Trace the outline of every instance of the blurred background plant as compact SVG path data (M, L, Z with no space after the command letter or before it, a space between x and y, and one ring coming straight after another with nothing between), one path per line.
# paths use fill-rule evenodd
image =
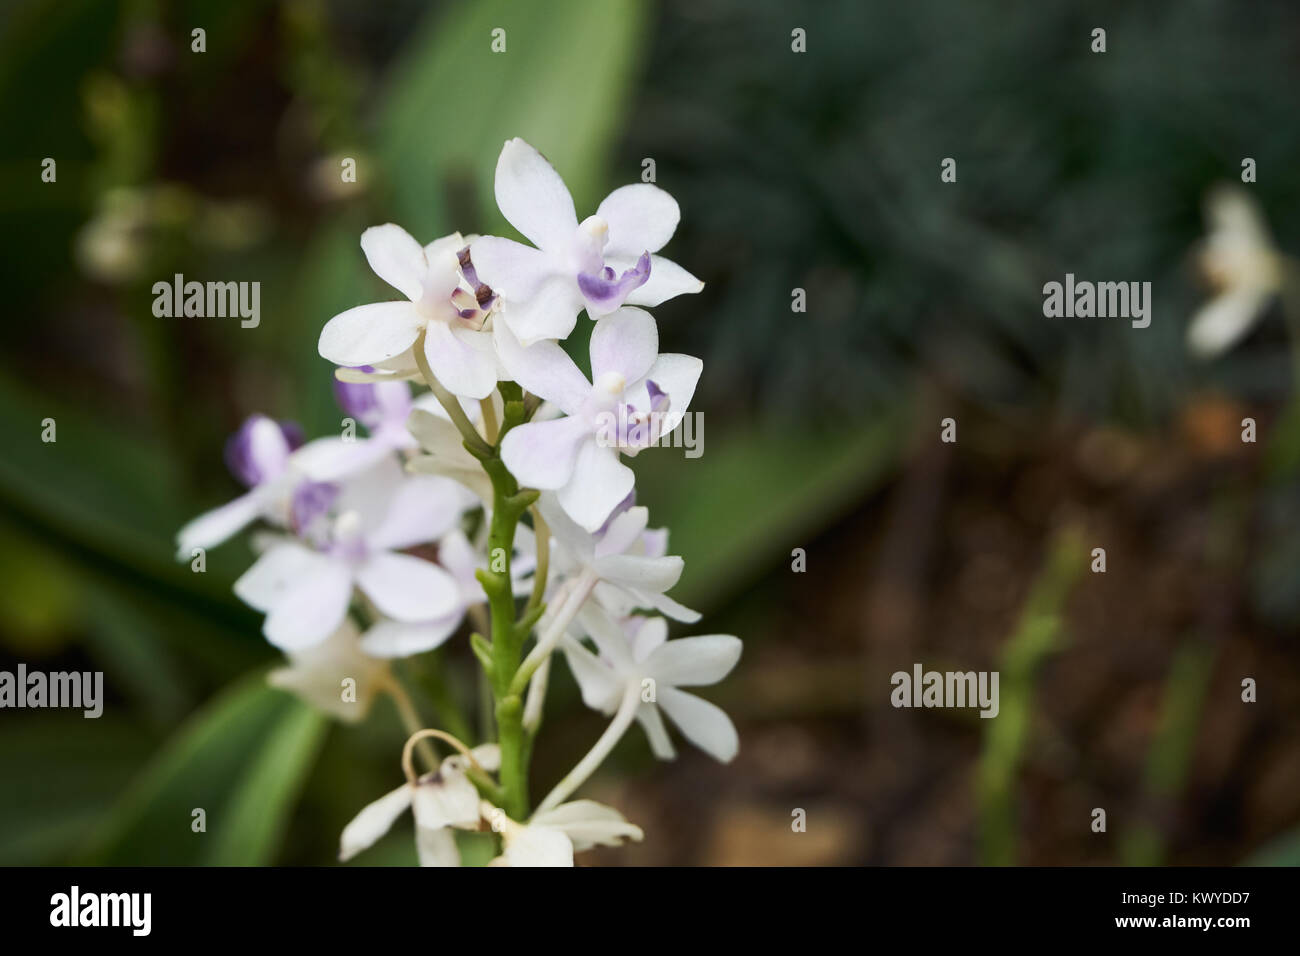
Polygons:
M544 150L588 210L608 187L640 179L647 158L684 211L670 254L708 282L704 293L658 310L665 346L704 357L705 455L682 463L671 450L637 459L645 500L688 564L677 598L709 611L703 629L743 635L747 657L718 697L741 723L742 755L729 769L683 754L680 773L662 773L638 741L625 742L594 787L647 830L646 844L604 854L605 863L1293 862L1300 858L1299 499L1290 422L1294 366L1280 302L1272 300L1244 342L1213 362L1195 362L1184 347L1187 320L1207 297L1193 268L1205 194L1253 157L1260 181L1248 186L1281 251L1300 250L1300 133L1288 91L1300 87L1300 10L1280 0L1088 5L824 2L796 10L776 0L645 0L437 3L17 0L0 11L0 276L9 302L0 375L0 661L48 670L104 669L111 700L97 722L59 711L0 714L0 863L321 863L333 859L342 823L396 776L401 724L385 702L359 727L332 725L264 682L275 656L229 587L249 557L239 542L212 553L204 575L172 561L172 535L185 519L231 494L220 443L253 410L300 421L312 435L340 427L316 338L327 317L376 294L356 241L364 226L393 219L418 236L503 229L491 197L492 161L504 139L518 134ZM1007 697L997 722L959 711L893 711L888 675L919 660L931 669L1002 669ZM1154 283L1153 325L1043 319L1040 287L1066 274ZM174 275L262 283L262 323L153 317L150 287ZM544 786L587 747L592 727L567 676L557 680L556 744L534 770ZM460 640L438 652L446 688L412 665L427 719L443 692L466 697L473 666ZM358 862L414 862L409 839L392 839ZM1108 549L1107 574L1080 571L1095 546ZM958 419L959 443L939 445L938 420ZM1244 416L1258 418L1260 445L1239 441ZM1240 703L1245 676L1260 680L1259 703ZM1092 808L1108 809L1110 833L1091 832ZM939 183L942 158L957 159L957 183ZM1088 50L1095 26L1107 29L1107 53ZM793 28L807 30L807 54L790 52ZM42 419L57 420L57 443L39 441ZM44 157L57 160L56 183L39 180ZM196 807L207 810L208 833L189 830ZM807 833L791 832L793 809L808 811ZM490 52L492 29L506 30L506 53ZM791 572L792 549L806 549L807 572ZM807 313L790 311L793 289L806 290Z

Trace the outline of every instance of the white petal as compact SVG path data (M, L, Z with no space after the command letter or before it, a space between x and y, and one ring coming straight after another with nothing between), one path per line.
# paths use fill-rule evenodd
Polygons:
M361 652L357 628L349 619L324 643L289 655L289 664L268 673L268 684L295 694L311 705L345 722L356 723L365 718L388 669L386 662L369 657ZM355 694L352 699L343 699L343 682L346 678L354 682Z
M658 256L651 256L651 271L649 279L626 298L626 305L655 306L679 295L699 293L705 284L673 261ZM619 272L634 265L634 260L618 261L608 256L606 263Z
M410 555L387 552L379 552L370 556L357 570L357 584L382 613L400 622L430 622L450 614L459 606L459 595L454 580L435 564Z
M426 260L430 263L449 254L455 256L468 244L467 239L458 231L439 238L425 245L423 249Z
M454 834L451 830L444 828L429 828L416 825L416 841L418 858L420 867L458 867L462 863Z
M183 526L177 534L177 557L183 559L190 560L192 548L211 548L221 544L240 531L261 515L260 498L251 491L226 504L200 515Z
M632 470L622 463L616 449L602 446L593 438L581 444L571 478L556 494L563 509L582 527L589 531L597 530L633 488L635 478Z
M597 209L597 214L609 225L609 240L604 251L607 257L615 256L638 257L644 252L657 252L671 239L680 219L680 207L670 194L653 184L638 183L621 187L610 193Z
M504 238L485 236L473 241L470 254L477 277L496 293L509 299L522 301L536 295L544 281L559 272L552 258L542 251Z
M620 374L627 384L636 383L650 370L658 354L658 333L655 321L650 314L641 309L621 308L597 321L590 340L590 353L593 381L597 382L608 373Z
M578 313L586 306L574 277L561 275L545 279L533 295L522 299L501 299L499 318L525 347L543 340L566 338L575 328Z
M413 471L446 476L473 492L481 499L490 502L493 496L491 482L479 461L464 448L464 440L457 428L448 419L421 408L416 408L408 420L408 428L420 444L430 455L416 458L409 463L408 468Z
M458 611L432 622L409 623L383 620L370 627L360 641L360 647L365 653L377 658L388 659L408 657L434 649L446 641L456 630L463 617L462 613Z
M665 726L659 708L652 704L642 704L637 711L637 719L645 732L655 758L662 760L673 760L676 756L676 752Z
M434 321L428 324L425 342L425 355L436 378L446 389L455 395L473 399L482 399L491 394L497 383L497 361L490 334L465 328L454 328L446 322Z
M384 302L358 306L332 317L322 330L318 344L319 354L328 361L347 366L374 365L379 362L390 359L408 350L416 340L426 321L409 302Z
M630 633L633 649L633 656L635 660L644 664L653 652L662 646L667 638L668 628L666 620L659 617L633 619L630 625L633 629ZM624 626L628 627L630 622L624 621ZM657 679L664 679L656 672Z
M591 428L583 419L570 417L551 421L525 423L510 430L502 440L501 451L502 460L521 486L551 490L562 488L570 481L578 460L582 443L591 439Z
M627 838L637 841L643 840L643 833L640 828L628 822L621 813L614 809L591 800L578 800L538 813L530 820L529 827L542 827L556 829L568 836L576 853L598 845L619 846Z
M574 639L566 637L561 645L570 669L579 686L584 704L591 709L608 714L615 711L624 686L611 667L601 661Z
M424 251L418 242L399 226L390 223L368 228L362 234L360 243L369 264L376 275L402 293L411 301L418 301L423 293L423 280L428 267Z
M404 478L388 501L388 509L381 523L365 537L372 548L388 550L398 550L435 541L456 525L462 512L462 493L457 485L448 478L432 475L412 475Z
M424 828L437 828L448 826L467 828L475 826L479 819L479 796L475 786L459 771L451 768L448 772L430 780L422 780L417 786L413 801L413 810L417 825Z
M678 556L669 556L654 558L632 555L612 555L597 559L594 566L601 578L612 583L645 591L663 593L678 582L684 567L684 561Z
M513 836L507 838L503 854L506 865L513 867L573 867L573 844L567 835L554 828L525 826L519 828Z
M363 808L343 830L340 841L340 861L347 861L363 850L371 846L390 829L397 818L411 805L412 787L403 785Z
M495 194L499 209L508 221L533 244L543 249L563 249L572 238L578 224L571 196L558 173L536 149L521 139L515 138L505 142L497 163L495 175Z
M737 733L731 719L717 706L694 695L666 686L658 686L656 692L658 705L680 730L687 739L714 758L724 763L730 762L737 755L739 743Z
M594 540L591 534L580 527L565 513L554 493L543 493L538 500L537 506L557 543L577 560L584 563L591 561L594 556Z
M677 621L690 624L700 620L701 614L691 609L662 593L650 592L633 588L627 590L633 599L633 607L649 608Z
M344 564L321 555L299 579L295 580L271 608L264 622L263 633L271 643L287 651L294 651L321 643L337 630L345 618L352 595L352 577L350 569Z
M596 555L601 556L626 553L638 542L648 523L648 509L643 506L634 506L614 517L596 545Z
M1210 301L1193 317L1187 333L1188 346L1193 353L1202 357L1213 357L1227 350L1247 333L1262 313L1269 299L1269 292L1252 286L1242 286L1223 293Z
M554 403L567 414L572 415L579 411L591 393L592 387L574 362L556 342L541 342L525 348L505 326L495 329L498 352L504 369L511 379L531 393Z
M732 670L741 656L742 642L732 635L706 635L678 639L666 642L653 651L643 662L646 672L660 684L676 686L703 686L716 683Z
M295 452L293 462L307 477L316 482L332 482L363 471L375 465L383 456L392 452L395 447L388 441L372 439L360 439L346 440L340 437L327 437L312 441Z
M235 595L255 610L266 612L283 597L287 590L314 566L322 557L293 539L281 538L259 556L255 563L232 585Z
M602 657L612 664L621 684L629 676L639 676L639 670L632 656L631 647L622 628L610 618L608 614L597 605L589 602L583 606L578 615L578 619L584 632L593 639Z
M662 423L661 438L667 436L681 421L690 405L702 371L702 361L696 357L674 353L666 353L658 356L644 377L627 390L626 399L640 409L648 408L650 403L647 382L652 381L668 395L669 407Z

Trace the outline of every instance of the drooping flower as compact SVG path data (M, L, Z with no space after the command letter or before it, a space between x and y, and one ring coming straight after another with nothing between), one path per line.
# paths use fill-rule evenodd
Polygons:
M387 461L305 508L298 537L276 539L234 586L237 597L266 615L263 631L269 641L282 649L295 651L323 642L344 620L356 586L383 616L404 623L416 624L440 619L458 607L459 591L453 579L438 565L400 550L436 540L454 526L462 510L460 493L450 481L434 476L403 476L395 462Z
M525 825L509 819L503 812L484 803L481 813L502 835L503 853L490 862L489 866L532 867L569 867L574 865L574 854L599 846L619 846L626 838L639 842L645 836L640 828L628 822L616 809L585 799L562 804L552 809L536 813Z
M361 636L356 625L349 619L345 619L342 625L322 643L288 653L289 663L270 672L267 679L271 685L293 693L311 705L345 722L355 723L365 719L377 694L390 678L389 663L364 654L359 643ZM351 680L350 691L345 697L344 680Z
M715 684L729 673L740 658L743 643L732 635L710 635L667 640L667 622L662 618L634 618L629 621L630 634L613 621L603 609L589 603L579 614L579 622L595 643L600 655L596 656L572 636L566 636L562 646L587 706L611 715L617 710L630 684L643 690L636 717L645 731L657 758L670 760L676 755L660 714L667 715L688 740L721 762L729 762L738 752L738 735L729 717L719 707L679 688Z
M423 334L424 357L441 384L451 393L473 399L487 398L498 382L497 363L490 335L482 329L485 313L460 272L458 254L466 242L457 232L423 247L404 230L392 223L368 228L362 235L361 246L374 273L406 296L408 301L385 302L358 306L333 317L323 328L318 347L323 358L342 366L366 367L401 376L410 375L418 366L412 349Z
M224 505L200 515L181 528L177 535L177 553L179 558L189 558L193 548L210 548L219 545L256 520L263 519L280 526L287 525L289 518L289 504L294 486L302 477L291 465L291 455L302 443L301 431L291 423L278 423L263 415L256 414L249 417L227 443L225 451L226 464L232 473L249 491Z
M607 608L621 615L635 608L650 608L682 622L692 623L700 618L699 613L668 597L665 593L677 583L685 566L681 557L647 552L645 542L649 510L642 506L630 507L614 516L599 535L586 532L567 516L552 493L543 493L536 504L548 525L556 546L552 553L552 562L561 576L563 591L586 588ZM548 607L560 608L566 595L561 591L548 596Z
M568 417L524 423L508 432L502 442L502 460L523 486L555 491L564 510L588 532L599 528L634 486L634 474L620 459L620 454L633 455L676 428L688 408L702 369L702 361L689 355L658 354L658 334L653 318L641 309L624 308L598 321L589 345L594 384L589 382L559 344L543 341L525 350L505 331L498 338L501 359L507 371L523 388L556 404Z
M402 813L411 807L415 819L417 852L421 866L460 866L460 858L452 828L477 829L479 822L480 795L465 773L470 764L463 755L458 754L443 759L437 772L428 774L411 783L406 783L365 807L345 828L340 839L340 860L345 862L372 845L389 830ZM501 763L498 745L487 743L471 750L475 760L484 770L495 772Z
M626 304L655 306L680 294L700 292L704 284L671 260L654 255L673 235L680 217L678 205L667 192L651 184L633 184L614 190L599 206L596 213L579 223L571 195L558 173L536 149L517 137L506 142L499 157L495 177L495 195L502 214L535 248L498 237L479 237L470 245L470 257L480 277L501 297L500 316L523 344L566 337L574 328L578 312L585 308L594 320Z
M1223 353L1243 337L1265 312L1269 303L1281 289L1284 272L1280 255L1274 246L1258 204L1243 190L1233 187L1218 187L1207 197L1205 213L1209 231L1200 252L1199 263L1202 271L1216 290L1216 295L1193 316L1187 331L1188 346L1194 354L1207 358Z

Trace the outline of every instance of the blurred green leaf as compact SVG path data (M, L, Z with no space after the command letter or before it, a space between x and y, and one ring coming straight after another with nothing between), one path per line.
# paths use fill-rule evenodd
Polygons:
M177 733L126 794L87 854L87 862L108 865L261 865L274 861L292 809L327 730L327 720L294 698L267 686L264 674L258 671L224 692L191 719ZM192 810L202 808L206 815L206 832L192 832Z
M610 146L626 122L624 107L645 47L646 4L640 0L556 0L546 3L518 3L511 0L482 0L428 16L390 76L388 92L379 114L377 149L390 180L394 210L408 230L425 241L456 229L497 228L493 184L496 158L505 140L518 135L540 149L562 174L581 213L594 211ZM505 30L506 52L491 53L492 30Z
M802 427L729 428L725 434L698 433L704 452L696 459L684 458L685 448L652 448L635 460L638 502L650 507L652 526L670 528L670 553L682 555L687 569L671 596L690 605L716 606L797 546L806 547L815 535L887 477L897 461L901 434L899 417L889 414L856 425L852 431L816 433Z

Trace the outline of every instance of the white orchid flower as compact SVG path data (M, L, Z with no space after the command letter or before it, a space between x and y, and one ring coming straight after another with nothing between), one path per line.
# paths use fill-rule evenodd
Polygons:
M506 330L498 336L501 360L509 374L526 390L556 404L568 417L545 421L532 421L514 428L502 439L502 460L523 486L555 491L564 510L582 527L592 532L603 524L617 504L633 489L634 473L619 459L622 453L633 455L676 428L689 406L702 370L702 361L689 355L658 354L658 334L653 318L641 309L624 308L598 321L590 341L593 385L558 344L544 341L524 350Z
M1218 356L1243 338L1264 313L1273 297L1280 291L1284 274L1283 261L1273 244L1261 210L1253 198L1241 188L1223 186L1212 191L1207 198L1205 211L1209 232L1200 254L1200 267L1217 291L1216 295L1198 311L1191 321L1187 333L1188 346L1193 353L1203 358Z
M578 222L572 197L558 173L536 149L517 137L506 142L499 157L495 177L495 196L502 214L535 248L498 237L483 236L471 242L470 257L479 277L500 296L500 317L526 346L540 340L565 338L574 328L578 312L585 308L594 320L626 304L654 306L681 294L700 292L703 283L674 262L654 254L670 240L681 216L677 203L667 192L651 184L633 184L616 189L600 204L595 215Z
M461 272L458 254L466 242L458 232L423 247L402 228L392 223L369 228L362 234L361 246L374 273L406 296L407 300L358 306L333 317L323 329L317 346L323 358L342 366L366 366L405 377L419 366L412 349L423 334L424 358L441 384L453 394L479 400L491 394L498 380L498 366L490 335L482 329L486 314Z
M302 485L294 506L300 538L277 539L234 584L235 594L252 607L267 614L263 630L269 642L285 650L296 651L323 641L342 624L356 586L383 616L403 623L418 624L445 617L458 606L459 590L450 575L436 564L400 551L436 540L456 525L462 509L460 492L451 481L434 476L403 476L395 462L389 461L342 486L323 484Z
M732 670L741 656L742 642L732 635L710 635L667 640L667 623L661 618L632 618L630 635L597 606L587 604L577 618L600 652L598 657L570 635L561 643L585 702L591 708L613 715L628 698L629 688L640 692L635 717L647 734L654 754L661 759L672 759L676 754L660 714L666 715L693 744L723 763L731 761L738 751L738 735L729 717L719 707L679 688L716 684Z
M503 812L484 802L481 812L502 835L503 853L490 862L489 866L532 867L570 867L574 865L574 854L599 846L619 846L626 838L639 842L645 836L640 828L628 822L617 810L590 800L578 800L536 813L525 825L509 819Z
M304 476L292 466L293 453L302 443L301 431L291 423L279 423L263 415L256 414L249 417L226 444L225 460L232 474L250 490L245 494L188 522L177 534L177 557L189 559L194 548L212 548L224 542L260 518L280 526L287 524L290 499L295 485Z
M699 620L700 614L664 594L677 583L684 568L682 557L646 553L644 544L649 510L643 506L629 507L613 515L606 527L593 534L582 529L567 516L552 493L545 493L538 499L537 506L548 525L555 545L552 561L565 572L561 583L548 599L548 607L558 609L572 597L594 592L601 603L620 614L635 608L650 608L682 622L692 623Z
M452 828L477 829L479 822L480 795L465 773L469 764L464 756L458 754L443 759L437 772L428 774L411 783L406 783L365 807L343 830L340 840L340 860L345 862L371 846L388 831L402 813L411 807L415 819L417 852L421 866L460 866L460 858ZM476 762L485 770L495 772L500 766L500 751L496 744L485 744L471 750Z
M295 694L311 705L345 722L355 723L365 719L378 692L391 678L388 662L363 654L359 644L361 636L356 624L346 618L343 624L324 642L288 654L289 664L269 672L268 681L271 685ZM344 700L342 691L344 679L354 680L355 695L353 700Z

